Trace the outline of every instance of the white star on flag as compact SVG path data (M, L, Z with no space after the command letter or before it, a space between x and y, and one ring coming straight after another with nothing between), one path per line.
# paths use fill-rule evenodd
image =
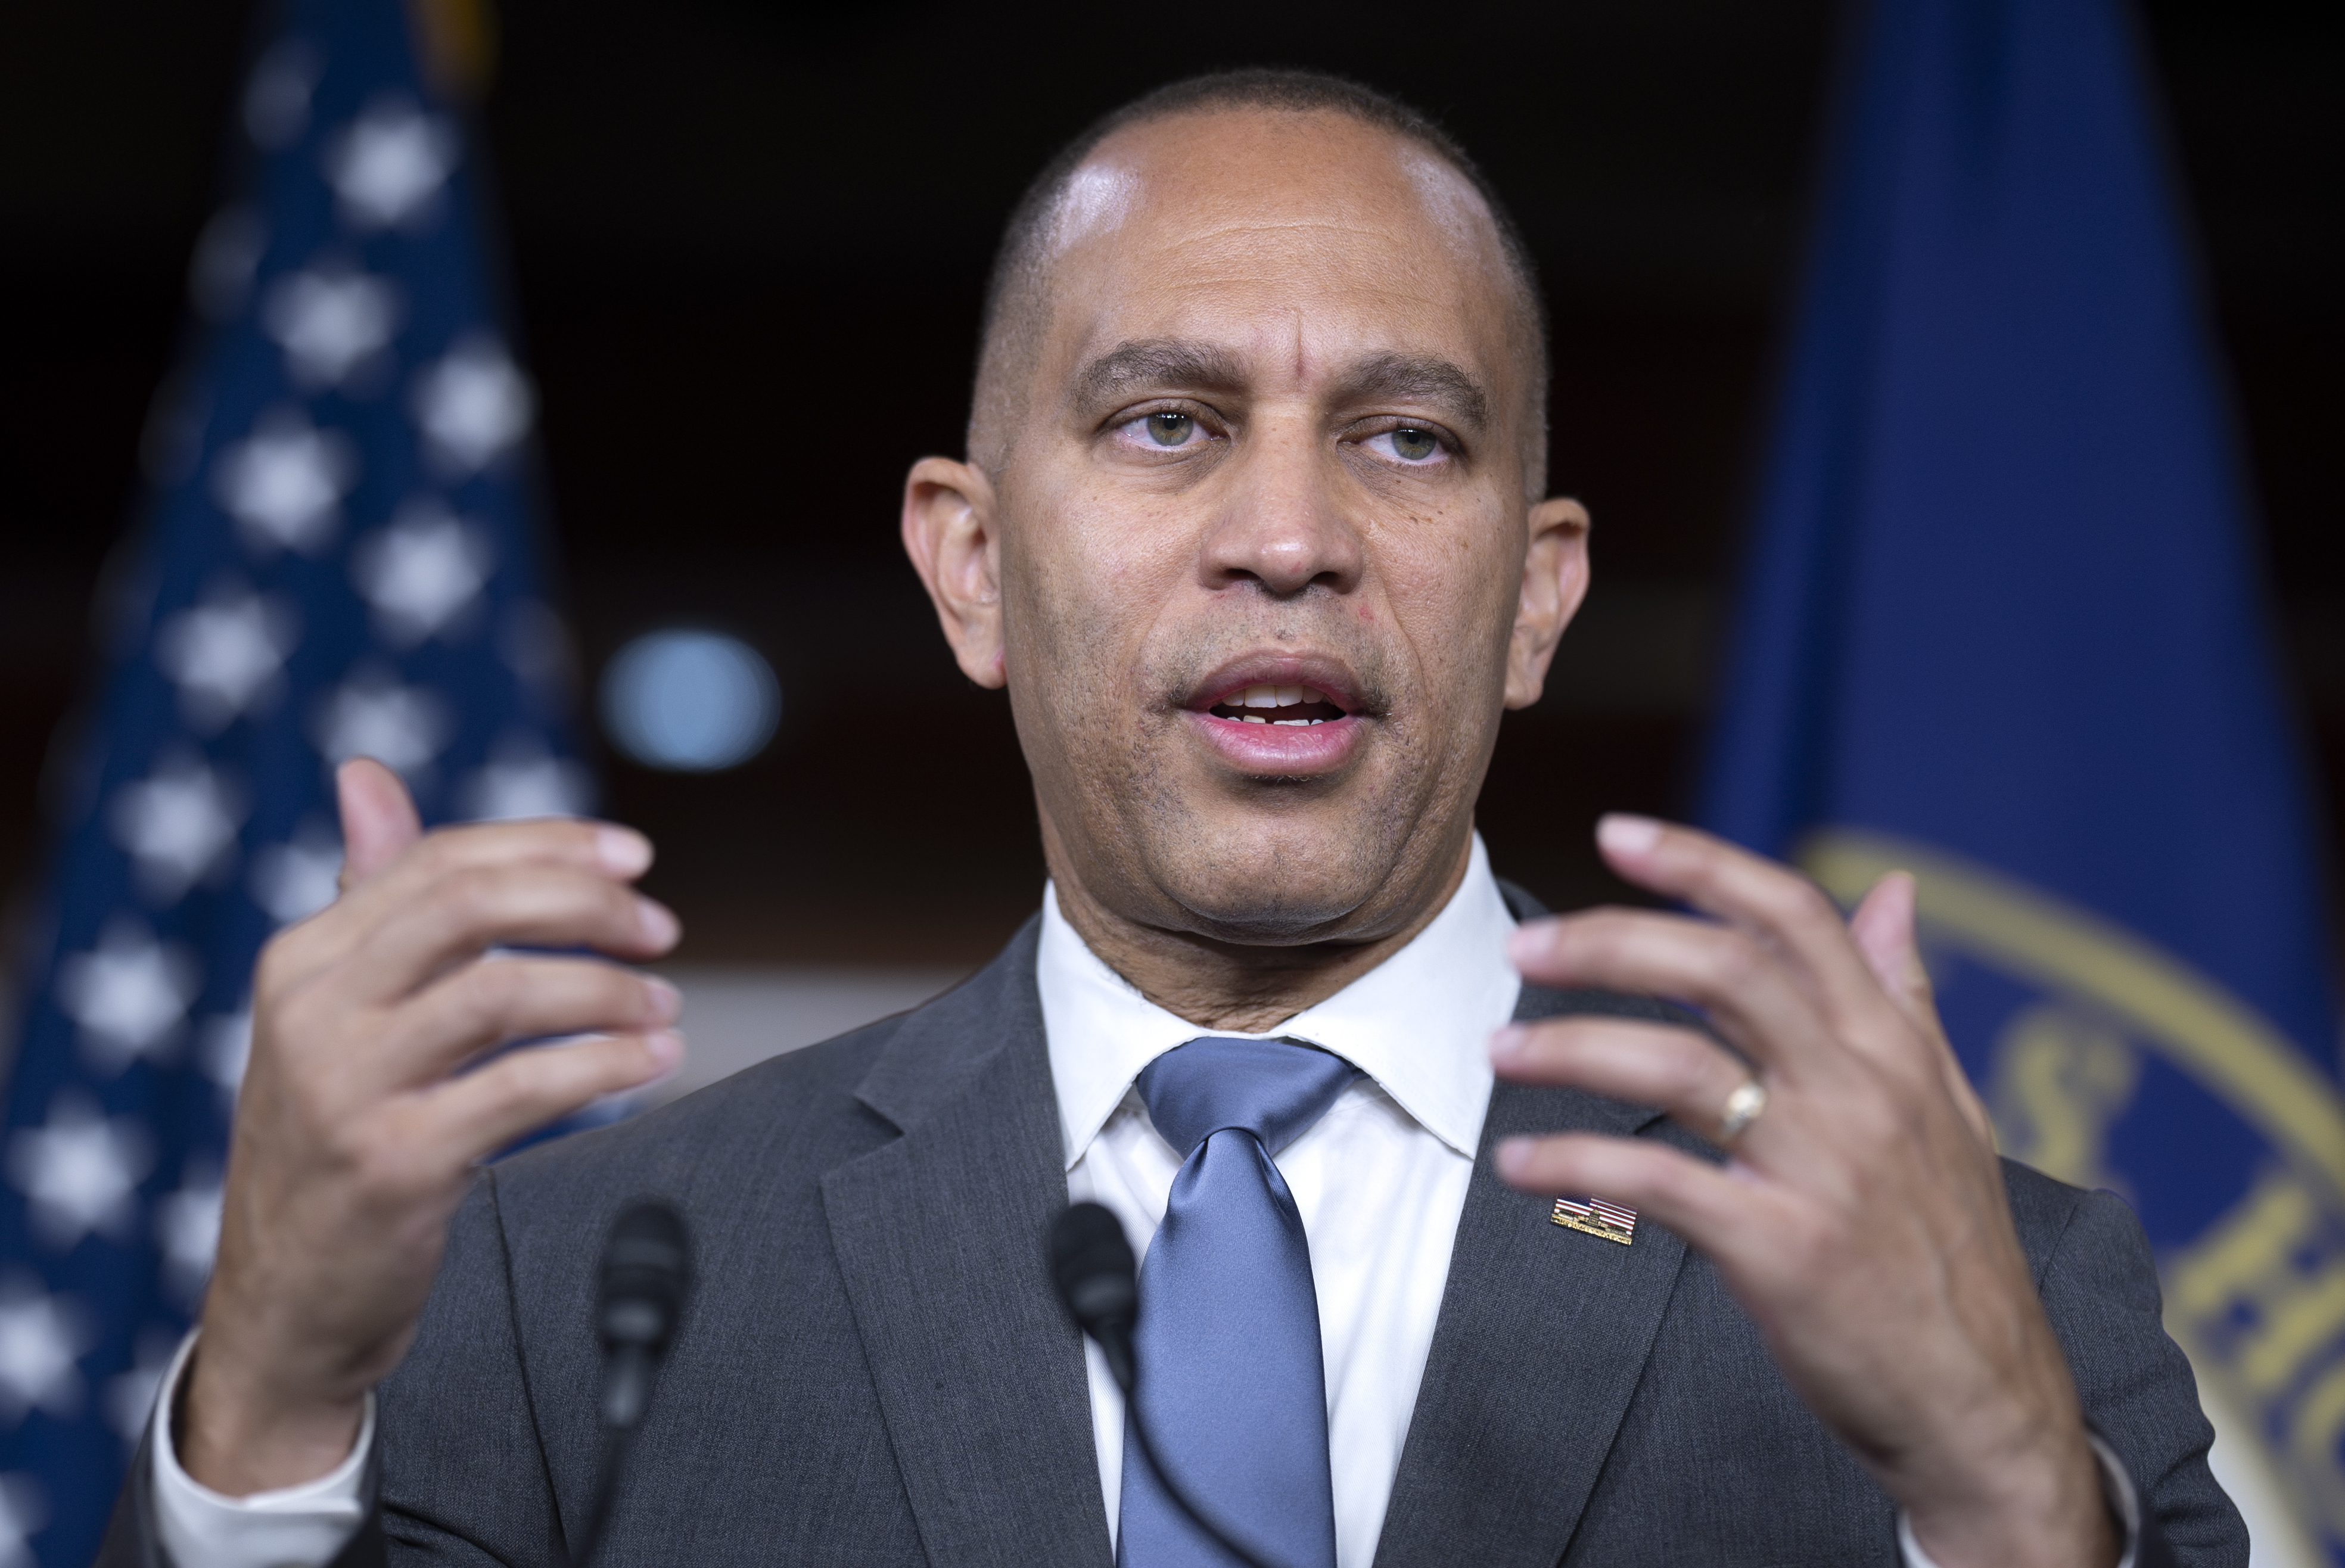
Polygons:
M494 339L478 335L461 343L417 375L411 405L432 460L450 474L461 478L482 468L527 434L534 415L534 396L527 379Z
M258 594L230 580L216 584L200 603L164 619L154 638L157 665L178 688L182 717L200 733L214 733L245 713L264 711L282 692L282 664L299 641L298 616L281 599Z
M214 494L239 523L248 548L264 555L284 548L313 555L330 541L339 522L339 503L356 482L358 461L350 442L338 431L315 430L298 410L278 410L260 417L248 439L224 448L214 468Z
M437 196L458 159L457 139L449 126L402 99L390 96L377 101L336 140L324 159L326 173L339 197L344 220L360 229L418 225L433 215Z
M199 1033L198 1057L201 1069L221 1090L223 1110L231 1113L248 1065L251 1043L252 1019L249 1006L238 1014L211 1017L203 1022Z
M220 1167L199 1157L190 1160L178 1189L157 1201L155 1217L155 1235L162 1249L166 1288L183 1303L193 1308L212 1269L220 1229L223 1186Z
M27 1196L32 1227L44 1243L59 1252L68 1251L86 1235L98 1234L121 1241L132 1234L137 1186L152 1167L152 1145L138 1118L107 1118L94 1100L79 1091L66 1088L56 1095L46 1125L19 1129L10 1140L5 1158L9 1179Z
M374 758L411 780L426 768L448 737L451 722L443 703L427 688L401 685L388 670L374 667L359 670L329 697L320 711L315 734L321 754L333 764L361 755Z
M85 1390L76 1361L91 1343L84 1314L72 1299L47 1295L36 1279L19 1272L0 1285L0 1426L15 1426L35 1408L64 1419L76 1413Z
M200 991L200 970L191 956L178 945L158 944L141 923L126 915L107 923L94 951L66 956L59 964L55 991L61 1009L80 1026L83 1052L107 1076L114 1076L140 1056L162 1059L175 1043L189 1006Z
M114 794L108 820L118 844L132 856L142 893L159 908L174 905L194 884L227 868L246 809L240 792L191 753L180 753L161 758L149 778L126 784Z
M462 623L488 579L493 556L487 538L432 501L410 501L387 529L359 541L351 550L352 580L373 610L377 632L393 648L408 648Z
M300 920L330 904L337 895L343 852L338 835L314 817L303 823L289 842L263 846L255 852L249 885L256 901L280 925Z
M459 795L459 810L467 819L491 821L581 814L587 807L591 794L586 771L577 763L553 755L536 736L516 732L501 739L489 762L466 778Z
M132 1367L110 1380L105 1394L108 1421L128 1449L135 1449L143 1438L163 1378L178 1348L179 1337L165 1325L150 1324L139 1331Z
M289 375L297 384L314 389L343 386L369 366L391 341L401 314L399 292L393 284L345 265L327 264L287 276L271 287L259 316L264 329L285 351Z

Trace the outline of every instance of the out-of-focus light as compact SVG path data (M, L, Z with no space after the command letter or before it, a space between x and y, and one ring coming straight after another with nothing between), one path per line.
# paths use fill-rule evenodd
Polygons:
M736 638L703 631L670 630L647 633L625 644L607 664L601 684L601 708L606 733L627 756L648 766L669 771L705 772L734 767L756 754L771 738L780 713L780 692L774 673L759 654Z

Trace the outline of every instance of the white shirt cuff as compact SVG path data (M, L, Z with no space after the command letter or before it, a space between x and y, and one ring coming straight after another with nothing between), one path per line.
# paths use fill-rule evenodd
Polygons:
M2100 1467L2106 1500L2124 1529L2123 1549L2117 1568L2136 1568L2141 1534L2141 1513L2138 1495L2127 1470L2101 1438L2088 1431L2086 1434ZM1898 1540L1905 1568L1940 1568L1915 1540L1907 1517L1902 1508L1898 1512Z
M160 1385L152 1421L153 1484L156 1527L169 1558L182 1568L325 1568L363 1524L362 1476L373 1437L376 1401L369 1392L362 1422L350 1456L328 1474L293 1487L234 1498L213 1491L190 1478L177 1459L171 1431L171 1412L198 1335L192 1330L182 1343Z

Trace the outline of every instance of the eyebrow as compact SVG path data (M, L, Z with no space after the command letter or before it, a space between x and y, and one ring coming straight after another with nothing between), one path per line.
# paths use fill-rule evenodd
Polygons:
M1436 408L1477 435L1488 426L1489 398L1477 380L1456 364L1438 357L1388 354L1371 359L1346 373L1338 391L1343 401L1413 401Z
M1242 388L1246 378L1236 357L1212 345L1178 339L1128 341L1090 362L1076 377L1073 390L1076 406L1088 410L1124 400L1142 389L1176 386L1203 390L1229 391Z
M1178 339L1128 341L1088 363L1074 379L1075 406L1087 411L1111 406L1145 389L1178 387L1203 391L1235 391L1248 379L1239 358L1211 344ZM1480 383L1455 363L1440 357L1385 354L1369 359L1347 371L1335 389L1338 402L1412 401L1435 407L1477 435L1487 428L1489 399Z

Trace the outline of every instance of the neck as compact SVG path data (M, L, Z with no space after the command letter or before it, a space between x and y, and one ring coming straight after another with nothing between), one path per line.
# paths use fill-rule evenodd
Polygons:
M1463 881L1471 855L1470 825L1465 841L1440 874L1409 902L1403 917L1374 936L1286 945L1241 944L1130 918L1096 898L1045 842L1061 913L1094 954L1158 1007L1206 1030L1263 1032L1338 992L1412 941L1440 912Z

